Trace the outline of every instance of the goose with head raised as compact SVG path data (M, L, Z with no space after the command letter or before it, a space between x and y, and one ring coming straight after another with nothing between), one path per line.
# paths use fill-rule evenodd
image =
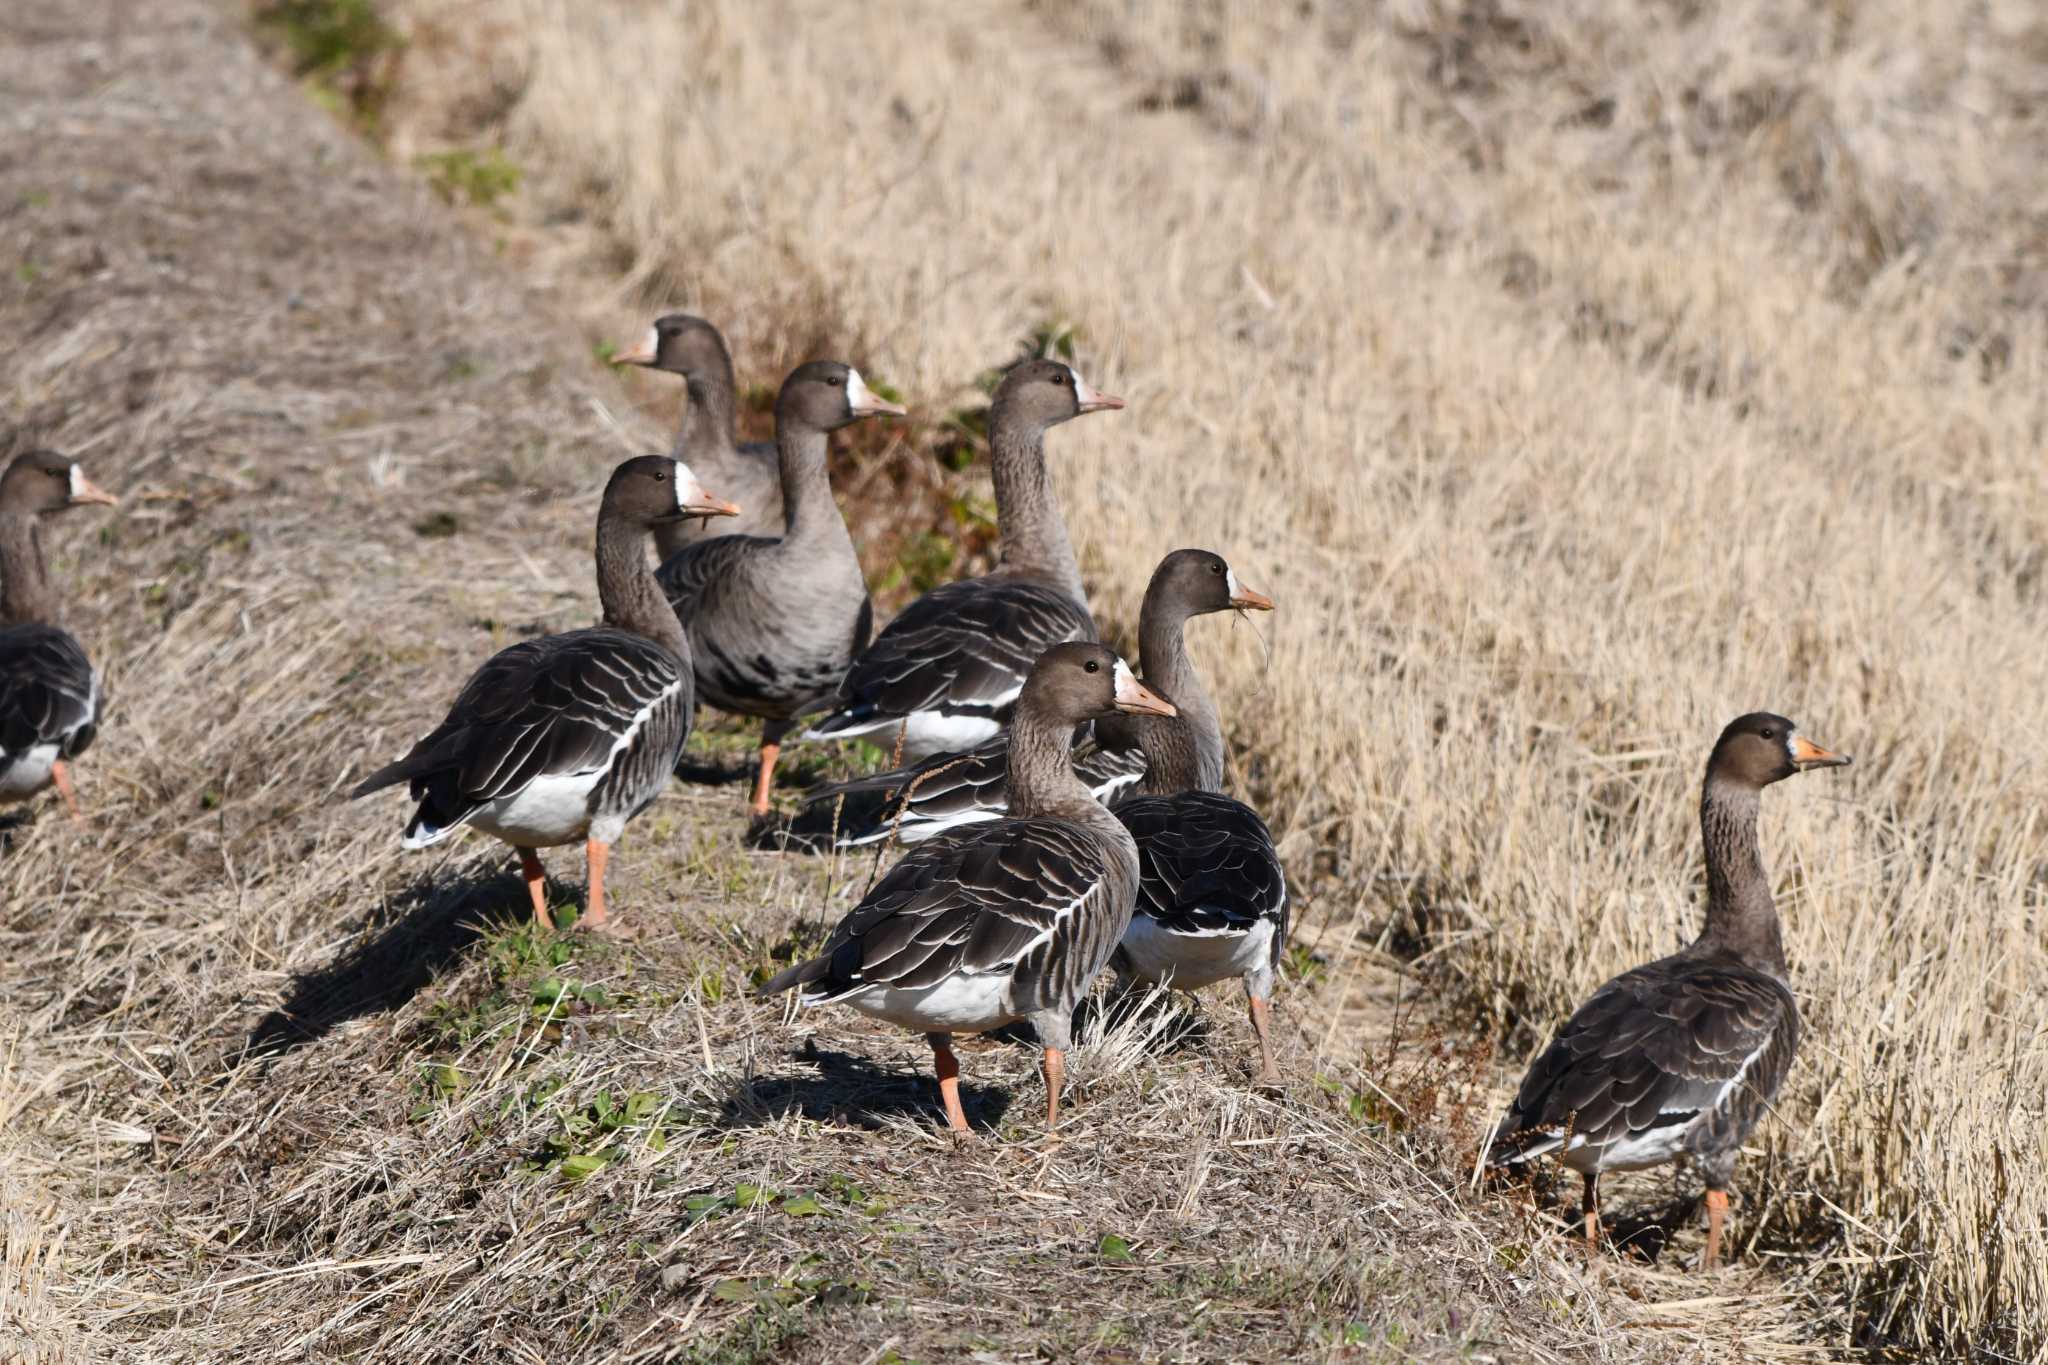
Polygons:
M688 640L647 565L645 539L653 527L688 516L732 515L737 509L706 492L687 466L663 456L643 456L618 465L605 488L597 520L595 559L602 625L521 642L496 653L468 680L440 724L399 760L370 775L349 793L355 799L404 782L418 804L403 833L408 849L434 845L467 824L510 843L519 854L537 924L548 921L539 848L585 841L589 874L585 921L595 928L606 924L604 876L608 852L629 821L655 800L668 781L691 728L693 693Z
M865 417L906 411L872 393L856 370L839 362L813 361L793 370L778 394L776 420L784 521L776 536L731 535L689 545L662 564L656 576L689 635L698 698L722 709L762 719L763 731L751 809L758 815L768 812L773 773L782 738L796 716L834 694L850 663L869 641L874 613L862 571L827 475L828 433Z
M900 741L903 754L914 759L978 744L1002 730L1034 661L1052 644L1096 638L1075 555L1046 470L1043 441L1048 428L1083 414L1122 407L1122 400L1096 391L1065 363L1037 358L1013 367L994 393L989 416L991 463L1000 535L998 568L989 575L942 585L910 603L854 662L839 689L836 709L812 726L805 738L873 737L883 745Z
M1709 1228L1702 1269L1717 1264L1736 1156L1742 1143L1771 1107L1793 1060L1801 1031L1777 914L1756 831L1763 788L1803 771L1851 762L1809 741L1783 716L1759 711L1739 717L1724 729L1707 762L1700 809L1708 890L1704 926L1696 939L1677 953L1625 972L1602 985L1572 1016L1530 1067L1489 1143L1487 1165L1511 1169L1552 1151L1582 1178L1584 1231L1589 1250L1599 1243L1598 1182L1605 1170L1640 1170L1691 1155L1705 1175Z
M1068 753L1074 726L1116 711L1170 716L1173 707L1139 683L1113 651L1092 642L1074 642L1048 649L1034 666L1016 702L1009 753L1010 814L919 845L892 867L835 930L819 956L783 971L760 988L765 995L800 987L804 1004L838 1003L927 1035L950 1128L967 1132L951 1035L991 1030L1024 1019L1033 1024L1042 1048L1049 1129L1056 1125L1073 1009L1122 939L1136 892L1139 859L1129 833L1074 777Z
M1243 584L1223 557L1207 550L1183 549L1168 554L1155 569L1141 604L1138 633L1143 681L1175 703L1181 715L1171 722L1112 716L1094 724L1074 752L1074 771L1099 800L1112 805L1139 790L1147 775L1147 755L1138 738L1140 731L1156 731L1156 742L1196 767L1196 778L1185 785L1213 791L1221 787L1223 758L1220 722L1185 649L1184 626L1194 616L1233 610L1271 610L1272 600ZM999 818L1005 811L1007 735L999 735L963 753L938 753L916 764L823 787L808 799L813 803L880 793L888 799L857 803L836 834L840 847L856 847L894 839L908 845L969 823Z
M673 313L658 317L637 343L612 355L611 364L640 366L683 377L688 400L671 454L690 466L700 480L742 509L733 519L717 522L694 518L661 525L653 532L659 559L665 561L695 541L728 535L779 536L784 522L782 482L775 442L736 442L736 397L733 362L723 336L711 322L691 314Z
M116 499L90 482L76 463L54 452L39 449L16 457L0 476L0 804L24 801L54 784L75 821L83 820L68 766L94 739L100 710L100 680L78 640L60 625L59 601L41 549L40 519L81 505L115 505Z

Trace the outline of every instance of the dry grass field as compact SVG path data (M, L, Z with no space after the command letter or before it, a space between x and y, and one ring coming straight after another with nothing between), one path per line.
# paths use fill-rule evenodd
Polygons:
M5 830L0 860L0 1360L1742 1359L1835 1354L2048 1361L2048 926L2043 923L2048 371L2048 25L2022 0L1949 11L1889 0L1811 6L1042 0L1031 5L389 0L392 49L359 24L304 95L257 54L239 6L90 0L0 12L0 434L75 452L125 506L54 528L73 624L109 676L110 718L79 771L89 830L41 802ZM1232 739L1232 782L1269 816L1300 892L1279 1101L1252 1096L1237 1003L1218 991L1191 1046L1124 1030L1078 1053L1065 1140L1041 1144L1030 1055L996 1043L964 1059L974 1147L940 1139L921 1046L840 1013L790 1020L744 996L756 973L846 907L869 867L750 842L736 785L675 786L613 860L622 944L526 933L510 856L480 840L403 856L396 800L340 806L337 793L420 731L489 648L590 620L589 527L603 470L664 440L677 396L661 377L609 375L592 350L674 304L718 318L752 387L812 354L837 354L900 389L919 421L849 452L842 491L888 601L984 551L978 471L943 469L988 368L1051 336L1129 408L1057 432L1052 458L1100 618L1129 626L1151 564L1176 544L1214 546L1282 605L1271 621L1195 628ZM1689 1173L1613 1181L1615 1215L1678 1225L1658 1262L1582 1262L1551 1215L1463 1185L1477 1135L1546 1028L1606 974L1682 943L1698 922L1698 771L1721 723L1767 705L1858 762L1773 789L1764 821L1809 1041L1737 1177L1735 1268L1698 1278ZM697 749L706 769L741 771L744 732L712 724ZM803 754L798 777L845 770L856 755ZM561 853L558 896L575 900L581 858Z

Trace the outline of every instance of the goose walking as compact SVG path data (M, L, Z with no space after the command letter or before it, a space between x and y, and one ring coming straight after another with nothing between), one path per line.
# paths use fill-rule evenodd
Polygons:
M779 536L784 524L783 491L776 444L769 442L737 443L735 431L735 386L732 359L724 339L714 324L694 315L676 313L658 317L638 343L613 355L611 364L640 366L680 376L686 381L687 403L671 454L691 468L698 478L743 509L729 521L714 522L693 518L659 525L653 533L659 557L663 562L696 541L727 535Z
M1213 791L1221 787L1223 758L1220 723L1185 651L1184 627L1191 617L1230 610L1272 610L1271 599L1241 583L1222 555L1187 548L1170 553L1155 570L1140 608L1139 633L1142 680L1173 702L1182 715L1172 722L1110 716L1094 724L1073 755L1075 774L1102 803L1113 805L1136 792L1147 773L1147 754L1137 738L1140 730L1161 731L1158 743L1190 747L1195 771L1188 781L1164 790L1164 795L1187 787ZM868 794L887 794L887 800L851 807L836 838L841 847L858 847L894 838L907 846L967 824L1000 818L1007 808L1007 735L999 735L963 753L938 753L916 764L823 787L808 799L813 804Z
M777 399L776 422L784 521L777 536L731 535L689 544L662 565L656 576L689 635L698 699L763 721L759 768L750 806L755 815L767 814L781 740L798 714L833 695L853 658L869 643L873 620L872 604L855 550L832 492L827 472L828 432L877 414L904 415L904 408L873 395L855 369L835 361L805 363L788 376Z
M1075 779L1067 755L1075 725L1114 712L1171 716L1173 707L1141 684L1112 650L1079 641L1053 647L1035 665L1017 700L1009 753L1010 815L911 849L836 928L821 955L778 974L760 989L765 996L800 987L805 1005L838 1003L927 1035L950 1128L967 1132L951 1038L955 1032L983 1032L1023 1019L1032 1022L1042 1046L1049 1130L1056 1125L1073 1009L1115 949L1130 916L1138 875L1137 853L1128 831Z
M1036 659L1053 644L1096 638L1074 552L1045 467L1043 442L1046 429L1086 413L1124 407L1123 400L1096 391L1066 364L1041 358L1011 369L993 396L989 420L992 471L1000 537L998 569L985 576L942 585L910 603L854 662L839 690L837 709L806 731L806 739L872 736L885 745L901 740L904 755L914 759L976 745L1001 731Z
M468 824L512 844L520 858L537 924L549 922L538 849L584 840L588 859L587 923L605 925L604 877L609 847L666 785L690 731L693 705L689 644L646 563L645 538L656 525L690 516L731 515L736 509L705 491L686 465L666 457L646 455L618 465L607 484L598 514L595 559L603 625L521 642L497 653L464 685L443 721L399 760L369 776L350 793L351 800L405 782L418 806L404 830L405 848L429 847Z
M1700 812L1708 882L1704 929L1687 948L1609 980L1580 1007L1530 1067L1489 1145L1488 1166L1516 1167L1550 1151L1582 1176L1584 1233L1590 1251L1598 1247L1598 1181L1605 1171L1646 1169L1690 1154L1705 1173L1709 1227L1702 1269L1717 1265L1733 1170L1740 1145L1771 1107L1793 1060L1801 1032L1769 879L1758 843L1757 825L1762 788L1802 771L1851 762L1805 739L1786 717L1760 712L1738 717L1722 733L1707 763Z
M75 462L53 452L39 449L14 458L0 478L0 804L22 803L54 784L75 823L84 820L68 767L94 741L100 708L100 681L79 641L59 624L59 601L41 550L39 519L81 505L115 505L118 499L94 485Z

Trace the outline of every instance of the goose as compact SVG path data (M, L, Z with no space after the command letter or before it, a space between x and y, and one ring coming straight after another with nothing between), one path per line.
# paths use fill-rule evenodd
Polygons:
M1589 1252L1598 1249L1598 1182L1604 1171L1646 1169L1690 1154L1705 1174L1709 1229L1701 1269L1712 1270L1718 1261L1729 1190L1739 1146L1769 1109L1792 1063L1801 1032L1777 915L1756 832L1762 789L1802 771L1846 765L1851 759L1813 744L1782 715L1755 711L1727 724L1707 761L1700 811L1707 881L1706 919L1698 938L1679 952L1621 974L1604 984L1574 1013L1529 1069L1489 1142L1486 1165L1515 1168L1551 1151L1582 1177L1584 1234Z
M400 759L365 778L349 795L353 800L404 782L417 806L403 833L408 849L433 846L467 824L511 844L520 858L537 926L549 923L539 849L584 840L589 864L585 923L596 929L607 923L603 881L610 847L628 822L660 795L692 727L693 697L688 639L646 565L645 538L654 525L688 516L733 515L737 509L707 492L687 466L666 456L642 456L617 465L605 488L597 519L595 558L602 625L520 642L495 654L466 683L440 724Z
M76 506L117 504L117 499L92 483L76 463L50 450L36 450L17 456L0 476L0 805L24 802L54 784L75 823L85 821L68 767L94 740L100 709L100 681L79 641L59 625L59 604L41 551L39 517Z
M1192 616L1231 610L1272 610L1272 600L1243 584L1222 556L1200 549L1181 549L1163 558L1148 584L1139 617L1140 657L1144 681L1174 702L1183 715L1170 725L1111 717L1096 724L1074 753L1074 771L1098 800L1111 805L1134 793L1146 775L1147 757L1135 731L1146 728L1186 734L1201 768L1199 777L1183 785L1215 791L1221 787L1223 755L1220 724L1186 654L1183 631ZM1007 735L999 735L966 752L936 754L921 763L828 786L808 798L814 804L869 793L888 793L888 799L856 809L841 827L836 840L840 847L858 847L895 839L908 846L968 823L999 818L1006 810Z
M776 444L771 442L735 443L735 377L730 353L720 331L707 320L690 314L674 313L658 317L637 344L613 354L611 364L640 366L681 376L686 383L687 402L671 455L687 463L699 478L744 509L727 523L691 518L662 524L653 532L659 560L666 561L695 541L726 535L779 536L784 525L783 494Z
M1042 1045L1048 1132L1056 1127L1073 1008L1115 949L1130 916L1138 875L1137 853L1128 832L1075 778L1068 760L1069 739L1076 724L1115 712L1169 716L1174 707L1141 684L1112 650L1093 642L1070 642L1048 649L1035 664L1016 702L1009 756L1010 815L918 846L897 862L837 927L819 956L783 971L759 988L768 997L797 987L806 1006L837 1003L927 1035L950 1129L967 1133L951 1036L1030 1020Z
M852 659L867 645L872 632L873 608L859 562L827 476L827 433L874 414L906 415L904 409L873 394L855 369L837 362L815 360L792 371L777 397L776 422L784 520L777 536L729 535L688 545L662 565L656 576L689 635L698 699L763 721L759 768L750 808L756 816L768 813L773 773L783 736L799 712L834 694Z
M999 567L987 576L942 585L910 603L854 662L839 689L837 708L805 732L808 739L878 736L912 759L975 745L1000 732L1036 659L1051 645L1097 636L1072 547L1045 468L1043 440L1046 429L1086 413L1123 408L1123 400L1096 391L1064 363L1038 358L1013 367L993 395L989 420L992 471L1000 534Z

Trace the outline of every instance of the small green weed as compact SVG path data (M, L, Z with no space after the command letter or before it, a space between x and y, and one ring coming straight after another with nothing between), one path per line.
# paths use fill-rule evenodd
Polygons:
M463 203L482 208L493 208L499 200L515 192L521 183L523 172L498 147L479 151L462 148L419 156L414 164L427 175L431 185L444 200L452 204Z

